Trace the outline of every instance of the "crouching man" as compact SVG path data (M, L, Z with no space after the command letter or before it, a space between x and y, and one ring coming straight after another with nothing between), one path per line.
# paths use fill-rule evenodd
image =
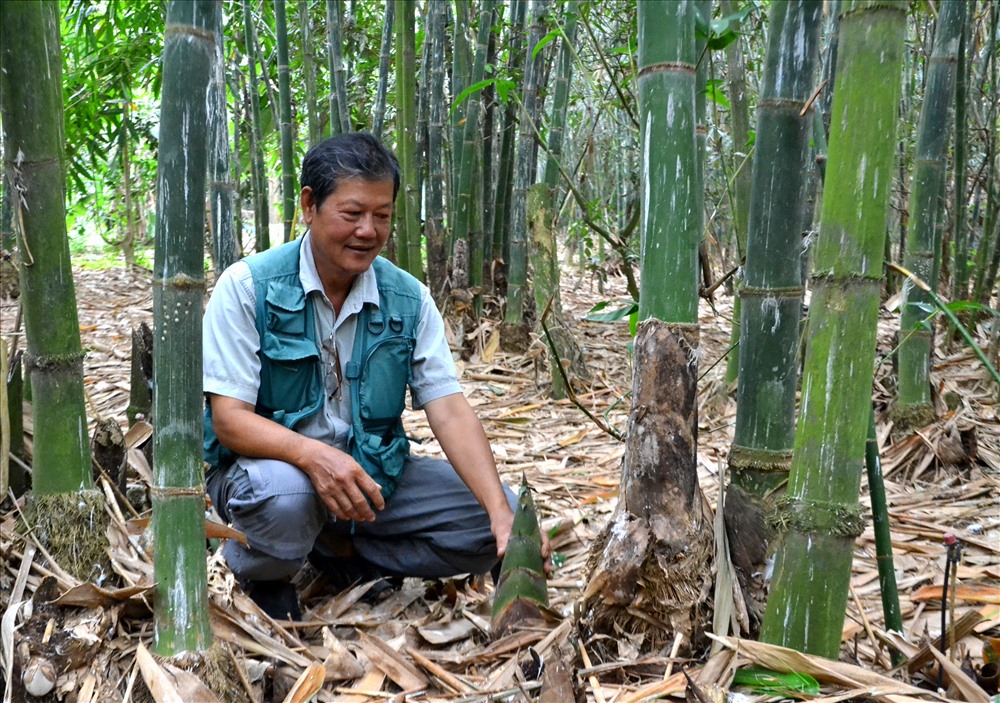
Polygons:
M221 274L204 317L205 438L208 492L221 517L247 536L249 547L228 540L222 551L231 569L251 597L274 618L299 618L296 592L290 580L307 558L341 584L376 575L434 577L489 571L503 555L511 530L515 495L499 480L494 457L480 422L463 394L444 334L443 321L426 287L379 255L388 239L400 176L396 157L370 134L354 133L326 139L309 150L302 165L301 213L310 229L302 238L240 261ZM448 460L410 456L401 420L407 385L415 408L422 408Z

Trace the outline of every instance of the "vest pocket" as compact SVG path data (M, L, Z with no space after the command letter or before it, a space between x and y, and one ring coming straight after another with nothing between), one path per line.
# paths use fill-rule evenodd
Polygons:
M365 362L358 380L360 392L359 405L360 416L364 424L385 422L394 423L399 419L404 409L406 385L409 381L412 358L413 340L408 337L391 337L379 342L371 349Z
M268 382L261 384L259 403L273 411L280 410L296 412L305 408L312 403L316 392L314 387L315 370L319 361L319 354L314 343L308 340L283 337L269 331L263 336L261 352L271 362L266 365L270 377Z

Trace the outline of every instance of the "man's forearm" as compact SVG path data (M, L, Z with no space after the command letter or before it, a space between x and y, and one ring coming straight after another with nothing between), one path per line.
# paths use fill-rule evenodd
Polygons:
M460 393L437 399L426 405L425 409L431 428L452 465L473 494L491 517L511 512L498 475L492 451L481 424L472 408Z

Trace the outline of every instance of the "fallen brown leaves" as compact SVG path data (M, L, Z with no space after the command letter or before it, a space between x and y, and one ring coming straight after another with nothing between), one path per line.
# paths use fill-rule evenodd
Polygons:
M623 448L568 401L550 401L545 394L544 351L540 346L519 357L502 353L495 327L486 321L468 335L478 351L459 365L467 395L483 420L505 480L515 485L524 471L532 485L544 527L549 529L558 567L549 583L552 624L492 641L488 635L491 586L473 578L434 583L410 579L387 599L372 607L361 600L369 584L331 593L307 568L299 577L306 608L303 623L274 622L244 596L217 555L209 560L212 631L239 666L244 692L261 701L463 701L517 700L570 701L579 692L587 701L630 703L686 694L702 703L719 699L729 688L734 670L747 664L813 674L822 686L822 701L872 698L889 703L952 698L981 703L980 689L961 668L964 661L983 664L983 637L1000 629L1000 446L995 389L972 354L962 350L935 358L934 378L940 421L898 439L887 417L889 363L880 366L875 394L905 632L887 632L883 624L872 531L858 538L840 662L831 662L728 635L716 637L716 652L708 659L688 660L621 638L617 661L591 662L589 643L579 641L574 624L578 600L587 580L588 549L615 506ZM111 511L110 552L121 589L78 583L47 556L41 545L16 533L14 508L2 515L3 590L0 605L5 662L11 664L19 647L41 651L59 635L66 654L56 658L54 693L60 700L87 703L139 700L140 678L150 682L155 700L200 700L197 685L144 653L151 639L152 564L142 522L149 512L141 503L121 507L104 481ZM76 273L81 326L86 351L85 378L91 416L126 420L131 328L141 321L152 322L148 273L112 270ZM624 298L624 287L612 280L602 296L569 275L563 294L567 319L573 320L594 378L575 390L589 411L623 432L629 405L627 326L580 321L597 299ZM721 363L706 374L700 392L699 474L705 495L714 505L731 438L735 407ZM941 602L946 532L956 535L965 546L947 622L955 623L958 643L941 656ZM702 310L702 369L708 369L727 348L731 298ZM141 488L151 474L141 447L150 434L141 424L127 434L130 482ZM427 441L414 451L439 453L421 413L406 413L410 435ZM886 312L880 332L880 351L892 349L896 319ZM913 658L919 667L889 670L891 647ZM944 669L945 692L929 691L938 666ZM5 306L2 332L9 333L15 317ZM975 457L967 458L969 433L975 433Z

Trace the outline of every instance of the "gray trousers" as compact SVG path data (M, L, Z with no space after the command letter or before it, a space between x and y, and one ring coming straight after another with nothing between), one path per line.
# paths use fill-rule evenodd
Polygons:
M241 457L226 471L211 471L207 478L207 490L221 518L248 536L249 548L233 540L226 541L222 552L235 576L241 580L276 580L294 576L321 536L350 540L356 553L389 575L441 578L463 573L486 573L497 563L496 548L487 514L448 462L438 459L410 456L396 489L373 522L336 521L317 495L308 477L296 467L281 461ZM516 495L505 484L504 489L512 509L516 506Z

